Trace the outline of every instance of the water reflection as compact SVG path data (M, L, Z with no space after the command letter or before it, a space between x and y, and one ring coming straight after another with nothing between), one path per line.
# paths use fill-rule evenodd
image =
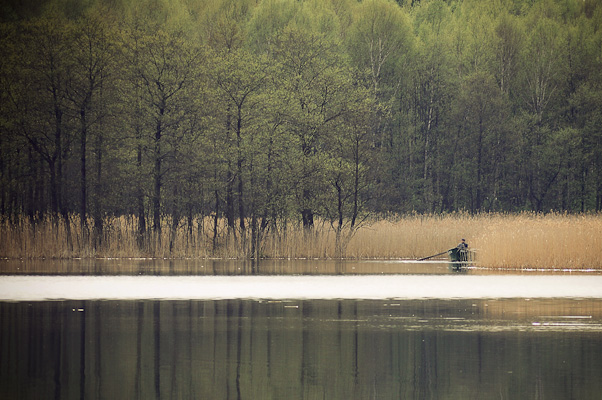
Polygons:
M197 301L76 301L0 303L0 398L121 399L388 399L463 398L598 399L602 389L602 300L488 300L357 301L353 300L260 301L244 300ZM581 323L577 331L562 323Z
M257 262L249 260L211 260L161 259L70 259L68 260L0 260L0 275L150 275L154 276L193 275L352 275L375 274L477 274L481 275L492 274L517 274L516 270L484 269L477 264L465 263L451 263L444 260L431 260L419 262L411 260L262 260ZM577 274L600 275L602 271L589 269L575 270L558 269L553 271L532 269L517 272L524 274Z
M450 263L443 261L433 261L417 262L410 260L376 261L332 260L262 260L258 262L250 260L212 260L158 259L72 259L68 260L0 260L0 274L27 274L90 275L158 275L162 276L177 275L294 275L383 274L412 273L429 274L451 273Z

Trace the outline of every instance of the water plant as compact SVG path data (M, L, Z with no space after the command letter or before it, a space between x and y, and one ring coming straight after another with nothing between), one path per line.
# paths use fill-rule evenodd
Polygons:
M390 216L375 219L358 230L346 247L343 257L350 259L416 259L440 252L456 245L461 238L466 238L471 248L476 249L478 264L483 267L512 269L547 268L567 269L576 268L602 268L602 214L529 213L509 214L486 213L482 214L453 213L449 214ZM183 219L177 223L166 217L162 222L164 226L158 234L150 230L142 236L139 231L137 218L133 216L106 217L101 236L88 229L76 214L66 218L33 220L22 216L11 222L4 220L0 225L0 258L102 258L117 257L245 259L257 254L263 258L278 259L292 259L296 258L323 259L339 257L336 247L336 230L328 223L317 221L312 231L305 229L301 221L291 221L267 230L262 237L259 252L252 252L248 238L242 237L240 232L230 231L225 220L220 220L216 227L212 218ZM218 240L214 241L214 228L219 231Z

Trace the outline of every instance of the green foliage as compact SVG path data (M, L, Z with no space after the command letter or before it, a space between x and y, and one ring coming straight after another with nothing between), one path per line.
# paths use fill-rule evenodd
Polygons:
M368 214L376 212L422 212L544 210L602 211L602 8L597 1L557 0L444 1L396 2L388 0L307 0L177 0L93 0L82 2L49 0L27 9L12 1L2 5L0 84L0 212L2 216L83 213L100 223L103 215L136 214L143 247L152 222L171 217L171 229L202 216L214 216L215 225L203 232L212 237L216 252L234 238L249 256L260 257L262 235L295 220L309 229L318 217L336 228L338 252L344 253L345 243Z
M275 41L277 41L283 31L293 20L300 7L299 3L293 0L267 0L262 2L258 5L248 23L248 40L250 48L257 52L268 52Z
M394 2L387 0L372 0L361 3L356 12L356 17L348 35L348 45L351 56L354 62L358 67L369 71L375 93L378 95L381 90L379 86L383 76L387 74L388 69L395 68L397 59L407 57L412 45L413 39L410 19L405 10L397 6ZM396 82L388 82L394 85Z

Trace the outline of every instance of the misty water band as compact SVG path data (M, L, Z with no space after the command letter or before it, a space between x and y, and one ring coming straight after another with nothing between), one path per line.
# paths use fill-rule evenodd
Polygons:
M0 301L83 300L98 300L157 299L161 300L188 299L208 300L214 299L429 299L530 298L602 298L602 276L500 275L473 276L462 275L365 275L361 276L137 276L0 276Z

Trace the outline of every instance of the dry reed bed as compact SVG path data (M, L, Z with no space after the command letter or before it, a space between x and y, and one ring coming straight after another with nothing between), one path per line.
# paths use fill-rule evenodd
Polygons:
M360 259L369 258L383 258L388 259L403 258L416 259L442 252L457 245L463 237L472 245L472 241L483 231L484 226L491 217L487 215L474 215L459 213L439 215L412 215L376 221L358 231L349 244L346 256Z
M416 259L444 251L456 245L461 238L466 238L471 247L478 250L478 261L480 265L493 268L591 268L602 269L602 214L569 215L565 214L483 214L475 215L457 213L442 215L413 215L378 220L361 228L346 246L345 257L356 259ZM15 258L81 258L103 257L206 258L248 258L250 243L239 236L226 235L226 227L220 221L218 246L214 249L212 238L212 220L198 218L190 226L183 222L173 231L170 219L165 219L160 235L152 234L146 236L142 242L137 232L137 221L135 217L113 217L105 220L102 237L95 237L92 232L82 232L79 218L72 216L69 221L45 219L34 224L28 218L20 218L13 224L3 221L0 225L0 257ZM335 258L335 234L329 224L319 223L310 234L297 223L290 223L284 228L268 233L263 240L260 255L266 258Z
M479 236L475 238L474 245L479 249L478 256L479 261L482 265L494 268L558 268L576 269L589 268L602 269L602 214L573 215L559 214L532 214L526 213L515 215L494 215Z

